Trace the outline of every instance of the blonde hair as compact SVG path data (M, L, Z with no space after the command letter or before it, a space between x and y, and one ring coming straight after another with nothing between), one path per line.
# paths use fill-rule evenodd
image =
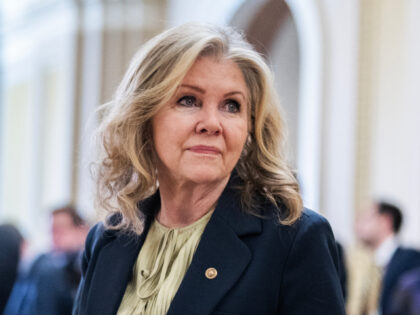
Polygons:
M107 214L120 213L121 220L116 225L105 221L106 228L130 230L140 235L143 231L145 215L138 206L138 202L153 194L158 188L151 129L151 120L161 107L170 100L187 72L199 57L209 56L231 60L242 70L249 92L249 102L251 126L248 139L235 170L243 180L242 191L242 202L246 212L259 215L253 199L258 194L264 196L278 207L279 221L284 224L291 224L299 217L302 210L302 202L297 181L288 167L283 156L283 145L285 137L285 126L279 111L278 97L275 92L271 71L263 59L244 38L241 34L229 27L219 27L201 24L189 23L168 30L153 38L144 45L134 57L111 103L102 106L103 120L98 129L98 133L103 155L97 164L97 203Z

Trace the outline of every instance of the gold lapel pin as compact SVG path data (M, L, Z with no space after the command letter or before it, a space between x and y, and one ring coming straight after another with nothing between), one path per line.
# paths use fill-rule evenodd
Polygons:
M212 267L208 268L205 272L205 274L206 278L211 279L212 279L216 278L218 273L216 269Z

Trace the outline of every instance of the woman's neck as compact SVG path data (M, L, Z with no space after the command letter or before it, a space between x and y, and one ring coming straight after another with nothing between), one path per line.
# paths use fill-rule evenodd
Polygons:
M175 228L182 227L192 224L214 208L229 179L228 177L219 182L207 184L185 183L175 183L167 181L159 181L159 186L161 201L161 209L157 215L157 219L162 225Z

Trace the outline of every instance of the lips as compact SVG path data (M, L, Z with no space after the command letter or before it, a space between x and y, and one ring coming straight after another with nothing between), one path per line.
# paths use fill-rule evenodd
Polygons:
M216 155L221 153L221 151L217 148L212 146L196 145L198 146L193 146L188 149L190 151L195 153L204 154Z

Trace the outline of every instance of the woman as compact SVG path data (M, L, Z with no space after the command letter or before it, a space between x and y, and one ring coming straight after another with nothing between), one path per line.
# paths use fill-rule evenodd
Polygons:
M295 178L284 162L281 148L284 132L270 72L262 57L233 29L194 24L187 24L169 30L149 41L136 55L111 104L107 105L100 132L104 154L98 169L98 199L102 207L108 210L108 219L94 227L88 236L83 261L83 274L73 314L344 314L341 290L337 273L337 255L333 235L326 220L309 210L302 211L302 203Z

